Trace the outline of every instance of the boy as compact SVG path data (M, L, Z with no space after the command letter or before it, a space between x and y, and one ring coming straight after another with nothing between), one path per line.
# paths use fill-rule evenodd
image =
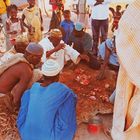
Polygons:
M17 17L18 10L17 6L13 4L14 5L11 5L8 7L9 11L9 16L11 16L7 19L6 24L6 28L8 36L9 36L10 42L11 45L9 46L15 45L12 43L16 43L12 41L15 41L17 36L21 34L24 30L21 20Z
M70 16L71 18L71 14L69 10L64 10L63 14L64 18L65 19L61 22L60 26L64 29L65 33L65 37L64 35L63 40L67 45L70 35L72 32L74 28L74 23L75 22L71 21Z
M116 11L112 8L110 8L111 13L112 12L114 20L112 26L112 30L111 28L112 32L114 32L114 29L115 31L118 27L118 24L120 19L122 15L122 12L119 10L121 10L121 6L119 5L116 6Z
M27 0L29 4L29 6L28 7L24 9L22 17L23 24L28 30L28 36L29 42L39 42L41 40L42 36L42 32L43 28L42 25L43 21L41 13L41 11L35 4L35 0ZM26 24L25 22L26 19Z

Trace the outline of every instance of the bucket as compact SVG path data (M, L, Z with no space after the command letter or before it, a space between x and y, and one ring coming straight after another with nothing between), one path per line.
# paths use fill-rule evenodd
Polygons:
M100 133L103 128L103 120L99 117L93 117L95 118L89 119L87 128L89 133L96 134Z

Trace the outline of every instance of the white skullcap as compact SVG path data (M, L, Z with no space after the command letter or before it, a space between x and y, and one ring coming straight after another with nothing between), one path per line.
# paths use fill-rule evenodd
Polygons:
M42 66L41 70L43 75L48 76L55 76L59 74L61 70L59 65L55 60L49 59L42 65Z

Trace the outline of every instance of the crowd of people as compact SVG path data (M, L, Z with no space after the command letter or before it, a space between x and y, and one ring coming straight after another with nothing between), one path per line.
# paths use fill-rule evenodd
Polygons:
M139 11L140 5L138 0L136 0L130 5L126 11L126 15L121 9L121 5L117 5L115 10L109 7L111 0L87 0L87 3L92 10L91 17L91 24L92 36L87 32L84 23L71 21L71 11L64 8L63 1L51 2L52 6L52 15L48 32L43 36L43 20L40 8L36 4L36 0L27 0L28 5L22 12L21 18L18 17L18 7L14 4L10 4L10 0L3 0L0 4L0 18L6 33L6 52L0 54L0 96L8 96L13 107L17 107L19 110L17 121L17 126L22 140L61 140L65 138L68 140L72 140L76 130L76 106L77 96L71 89L62 83L59 82L59 76L68 61L72 62L76 65L82 61L84 61L90 67L94 69L98 69L99 73L96 78L97 80L101 80L105 78L105 73L106 69L114 70L118 76L117 86L111 97L111 103L115 100L114 117L113 122L112 137L116 140L132 140L135 136L135 140L139 140L139 109L137 109L139 96L139 80L138 76L139 72L138 67L138 63L133 63L139 56L138 48L139 44L138 35L139 24L130 21L132 16L136 21L140 15ZM109 10L112 12L114 21L111 29L114 34L112 38L108 38L109 24ZM133 66L136 72L133 72L131 68ZM125 55L129 54L129 58ZM120 122L116 122L119 118ZM27 32L26 36L23 35Z

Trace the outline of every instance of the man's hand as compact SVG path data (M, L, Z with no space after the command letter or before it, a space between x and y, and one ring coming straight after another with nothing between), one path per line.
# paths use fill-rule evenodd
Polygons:
M34 27L30 25L29 27L28 25L28 30L30 34L33 34L35 32L35 28Z
M80 56L81 59L87 61L88 63L90 59L89 59L88 55L82 54Z
M65 48L65 44L63 43L58 44L55 48L55 51L58 51Z

